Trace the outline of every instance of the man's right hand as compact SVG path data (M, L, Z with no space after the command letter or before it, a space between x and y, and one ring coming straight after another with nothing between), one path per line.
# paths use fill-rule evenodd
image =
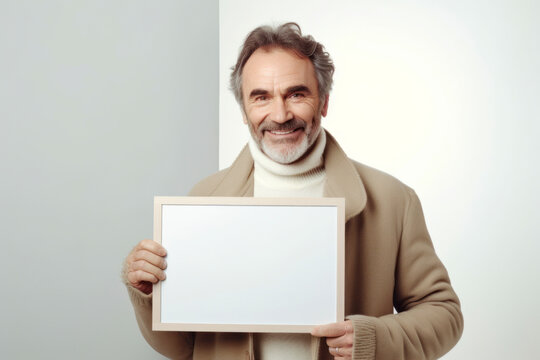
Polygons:
M166 250L158 243L152 240L145 239L136 245L126 258L125 263L125 274L128 284L146 294L152 293L152 285L165 278L164 270L167 266L165 258L166 254Z

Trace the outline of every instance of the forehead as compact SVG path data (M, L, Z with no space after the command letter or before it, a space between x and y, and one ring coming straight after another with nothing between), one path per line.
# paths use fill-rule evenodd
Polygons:
M304 85L308 87L315 93L317 90L317 84L314 67L309 58L300 57L292 51L279 48L274 48L268 49L258 48L251 56L245 64L242 74L242 87L244 93L249 93L252 89L261 88L266 90L281 89L297 85Z

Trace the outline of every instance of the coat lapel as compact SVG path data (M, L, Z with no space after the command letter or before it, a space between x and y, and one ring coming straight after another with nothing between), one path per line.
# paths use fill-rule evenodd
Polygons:
M225 170L226 172L222 180L211 193L212 196L221 196L244 197L252 197L254 193L254 162L249 150L249 147L246 145L233 163L229 168Z
M324 160L327 177L324 192L324 197L342 197L346 199L346 206L345 211L346 221L358 214L365 208L367 200L367 194L363 183L353 163L346 155L332 135L326 130L327 142L324 154Z

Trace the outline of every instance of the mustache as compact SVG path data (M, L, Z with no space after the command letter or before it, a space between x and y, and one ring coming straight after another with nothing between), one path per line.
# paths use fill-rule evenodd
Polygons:
M301 128L305 129L307 125L305 121L295 118L294 118L282 123L277 123L271 120L265 120L259 125L258 129L260 132L267 131L289 131Z

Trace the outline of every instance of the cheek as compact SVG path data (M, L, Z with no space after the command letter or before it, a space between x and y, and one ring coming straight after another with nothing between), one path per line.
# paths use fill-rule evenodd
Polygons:
M290 109L296 117L301 119L309 123L313 120L316 110L312 104L308 103L304 103L300 104L295 104L294 109Z
M266 113L268 112L261 108L253 108L255 109L251 109L246 113L248 114L244 114L244 122L248 122L256 128L257 128L260 123L265 119L268 114Z

